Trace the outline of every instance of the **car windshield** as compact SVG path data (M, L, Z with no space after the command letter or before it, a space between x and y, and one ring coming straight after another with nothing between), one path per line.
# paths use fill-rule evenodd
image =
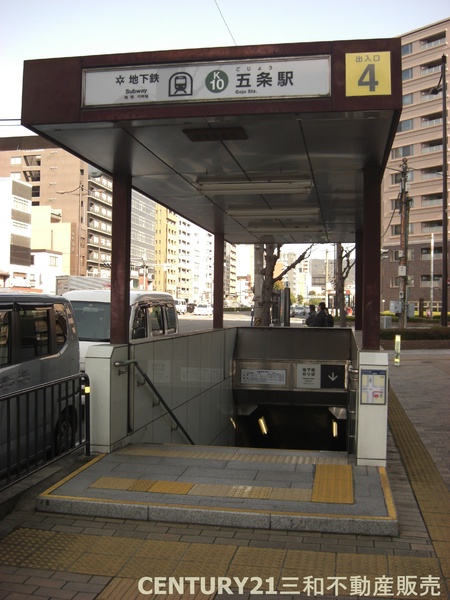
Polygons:
M79 339L82 341L103 342L109 342L110 338L110 304L106 303L82 301L72 300L72 305L74 310Z

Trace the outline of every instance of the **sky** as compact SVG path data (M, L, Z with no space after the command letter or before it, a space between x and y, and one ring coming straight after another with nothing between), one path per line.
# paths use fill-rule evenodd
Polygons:
M28 135L33 133L20 125L23 65L25 60L76 56L163 50L214 47L397 37L450 16L449 0L287 0L39 0L12 1L0 0L0 54L1 76L0 101L0 137Z
M175 49L323 41L396 37L450 16L450 0L371 0L128 0L24 0L9 2L0 0L0 54L1 74L0 113L0 138L32 133L20 125L23 64L25 60L61 57Z

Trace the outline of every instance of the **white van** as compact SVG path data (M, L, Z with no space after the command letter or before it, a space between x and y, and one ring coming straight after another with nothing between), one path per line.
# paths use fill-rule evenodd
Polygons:
M186 314L187 310L187 304L185 299L174 298L176 309L178 314L182 315Z
M80 365L81 371L85 371L85 358L88 347L94 344L109 343L110 339L110 312L111 290L77 290L65 293L64 297L70 300L74 311L80 344ZM156 336L161 336L178 333L178 321L174 298L170 294L158 292L142 292L130 291L130 302L129 340L150 339Z

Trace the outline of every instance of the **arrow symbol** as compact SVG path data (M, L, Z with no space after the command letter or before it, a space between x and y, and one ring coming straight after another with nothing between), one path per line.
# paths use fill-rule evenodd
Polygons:
M334 372L330 375L328 375L328 376L331 381L335 381L338 377L338 375L335 375Z

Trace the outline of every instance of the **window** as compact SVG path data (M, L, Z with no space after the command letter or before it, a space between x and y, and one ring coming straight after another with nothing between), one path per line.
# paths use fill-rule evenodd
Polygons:
M439 166L430 168L421 171L421 179L424 180L440 178L442 178L442 174L443 168L442 166Z
M440 287L442 279L442 274L435 274L433 277L433 286L431 286L431 275L429 274L424 274L426 275L421 275L420 287Z
M397 224L399 225L395 225L391 226L391 235L394 236L401 235L401 224ZM414 225L415 224L411 223L409 225L409 232L410 234L414 233Z
M413 128L413 119L407 119L399 123L397 131L398 133L412 130Z
M392 184L397 184L401 183L402 177L402 173L398 172L392 175L391 176L391 180ZM408 181L412 182L414 179L414 171L408 171Z
M431 247L424 247L422 248L421 249L421 260L426 261L430 261L431 259ZM441 259L442 257L442 247L435 247L434 250L434 258L437 259Z
M392 151L392 158L404 158L402 157L412 156L414 153L414 145L410 144L412 145L403 146L398 148L394 148Z
M11 318L12 312L8 310L2 310L0 313L0 366L5 366L11 364L11 337L10 333L11 323Z
M442 72L441 71L441 61L439 60L438 62L434 62L424 65L421 66L420 70L420 74L421 76L425 76L434 74Z
M21 163L21 158L20 156L18 157L11 157L11 161L10 164L13 165L20 165Z
M401 51L401 55L404 56L405 56L412 53L413 49L412 47L412 43L407 43L403 45L402 46Z
M442 116L442 112L438 113L436 113L422 117L421 122L422 127L429 127L437 125L441 125L443 122Z
M29 171L24 171L25 178L27 182L36 182L40 181L40 171L34 170L27 170Z
M421 205L421 206L425 207L430 206L442 206L442 194L438 193L440 194L431 194L426 196L422 196Z
M423 50L428 49L436 47L441 45L446 44L446 33L444 32L440 32L442 33L435 34L426 39L421 41L421 44Z
M402 71L402 81L405 81L413 78L413 69L411 68L409 68Z
M442 220L438 220L436 221L422 222L421 225L421 232L424 233L431 233L440 232L442 229Z
M432 152L442 152L443 148L443 144L442 139L438 139L422 143L422 149L421 147L422 154L424 154Z
M54 308L55 310L56 337L57 347L59 351L66 343L68 339L68 334L69 328L67 316L66 309L64 304L55 304Z
M44 356L50 354L49 343L49 309L36 307L37 308L24 308L19 311L20 349L20 356L19 361L21 362L35 358L39 356Z
M168 332L176 332L177 322L176 313L176 309L174 305L172 304L167 304L166 307L166 313Z
M405 106L412 105L414 100L414 96L413 93L411 93L403 95L402 100L402 105Z

